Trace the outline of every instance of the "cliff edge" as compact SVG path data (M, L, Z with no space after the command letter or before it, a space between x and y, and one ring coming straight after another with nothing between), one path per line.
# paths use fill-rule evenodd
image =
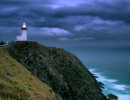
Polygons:
M25 67L35 76L40 80L48 85L52 88L54 92L60 94L63 99L66 100L107 100L106 96L102 93L101 84L102 83L98 82L97 81L93 75L89 71L81 62L76 56L71 53L66 51L63 49L56 48L54 47L50 47L44 46L36 42L20 41L18 42L14 42L13 44L6 48L10 55L12 57L20 63Z

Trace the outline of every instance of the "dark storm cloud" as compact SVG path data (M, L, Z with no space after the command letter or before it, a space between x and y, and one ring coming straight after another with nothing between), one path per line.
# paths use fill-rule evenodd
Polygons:
M80 4L76 6L60 6L59 8L55 9L52 8L53 6L57 4L57 5L61 5L64 3L58 3L58 1L53 2L49 1L47 2L39 0L37 2L32 0L26 1L25 0L21 1L15 0L11 1L7 0L2 0L1 2L0 0L2 6L0 7L6 7L1 9L4 9L0 11L0 18L13 18L20 19L20 17L23 18L32 19L33 21L37 20L38 22L37 18L40 18L45 17L47 22L49 21L47 20L53 21L57 19L63 18L69 16L86 16L99 17L106 20L119 20L124 21L129 23L130 19L129 20L130 14L130 10L129 12L130 6L130 2L125 0L123 1L121 0L109 2L103 1L105 2L101 1L99 2L91 0L94 2L88 3ZM7 8L5 8L9 5L11 6L14 5L13 7ZM16 18L17 16L18 18ZM39 26L41 26L40 24Z
M1 6L6 6L4 5L8 6L8 5L13 6L17 6L21 5L20 6L24 5L28 5L32 4L30 5L34 4L33 5L39 4L43 3L41 4L48 4L56 2L54 1L56 0L51 1L53 0L43 0L45 1L41 0L36 0L38 1L32 0L1 0L0 3Z
M116 20L121 20L129 23L130 21L130 10L129 12L130 6L130 1L125 1L127 0L121 1L119 0L118 2L113 1L109 3L107 2L98 2L98 1L91 4L88 3L79 5L74 7L63 7L54 11L56 12L52 14L49 14L54 17L59 18L69 16L88 16L99 17L103 19Z
M4 5L0 7L4 7L11 6L19 8L19 10L17 9L15 14L10 15L15 17L16 12L19 16L27 16L31 13L35 13L34 14L32 17L35 15L36 17L36 15L40 17L43 16L55 18L60 18L68 16L93 16L100 17L104 19L122 20L127 22L127 21L129 22L130 13L129 8L130 10L130 1L128 0L121 0L108 2L101 0L103 1L96 1L92 0L92 2L87 2L83 4L80 4L76 6L62 6L63 2L62 3L54 1L40 1L42 0L35 1L31 0L27 1L23 0L19 1L9 0L2 0L0 4L0 5ZM53 9L51 8L55 5L59 5L59 9ZM7 11L7 13L10 13L12 11ZM28 13L22 13L23 11ZM8 8L6 9L10 9L12 8ZM31 17L30 15L29 18ZM10 17L9 15L8 17Z
M30 31L29 36L33 38L40 39L52 38L56 41L85 41L106 40L129 40L130 38L130 33L129 35L130 27L130 10L129 12L130 6L130 1L128 0L96 0L74 0L76 1L65 0L59 1L61 0L36 0L1 0L0 3L0 28L1 32L0 35L0 39L5 38L4 34L8 34L13 33L10 35L16 37L16 34L20 33L20 29L16 31L16 26L18 29L21 25L21 23L25 21L30 28L29 33ZM7 27L9 31L6 31ZM3 28L4 26L4 30L2 30Z

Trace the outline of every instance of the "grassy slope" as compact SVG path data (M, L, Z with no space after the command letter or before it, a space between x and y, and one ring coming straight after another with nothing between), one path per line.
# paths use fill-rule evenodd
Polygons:
M65 100L106 100L106 98L103 94L101 89L101 85L99 82L98 83L94 77L80 61L77 57L70 53L62 49L59 49L50 47L46 47L35 42L16 42L9 47L8 46L8 50L10 54L10 55L23 65L36 76L42 81L49 85L51 87L52 87L55 92L61 95L64 99Z
M29 99L32 100L59 100L57 99L61 100L59 96L53 92L53 90L48 86L42 82L37 78L31 74L28 70L15 60L9 56L7 52L6 52L4 48L0 48L0 100L5 100L1 98L11 98L16 99L21 98L23 100Z

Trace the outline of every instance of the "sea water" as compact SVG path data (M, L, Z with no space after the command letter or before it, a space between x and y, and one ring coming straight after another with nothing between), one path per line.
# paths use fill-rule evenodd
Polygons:
M114 47L108 46L110 47L102 46L81 46L76 47L67 47L63 48L65 49L76 55L89 70L97 76L98 76L97 80L105 84L104 86L105 88L103 91L105 95L107 95L111 93L117 95L119 100L130 100L130 46L120 46L122 47L116 46L112 46Z

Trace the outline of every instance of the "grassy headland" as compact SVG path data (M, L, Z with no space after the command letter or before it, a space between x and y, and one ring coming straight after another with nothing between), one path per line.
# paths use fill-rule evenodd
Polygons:
M10 55L12 57L20 63L26 68L34 75L38 78L44 83L45 83L51 87L55 93L56 93L60 94L63 98L65 100L105 100L107 99L102 92L101 85L102 84L95 79L95 78L81 62L78 58L69 52L68 52L63 49L56 48L52 47L47 47L40 44L36 42L30 42L26 41L22 42L23 41L19 42L15 42L10 46L6 48ZM41 90L44 86L39 86L42 88L40 88L33 86L36 88L36 92L38 88L39 95ZM28 93L32 90L28 89L29 85L29 83L26 88ZM43 83L35 83L38 84L38 85ZM22 75L16 75L20 77ZM24 83L23 85L27 84L28 83ZM23 70L23 75L25 74ZM13 68L16 69L17 69L17 67ZM15 72L17 71L19 70L15 70ZM23 76L21 77L25 77L27 76ZM10 71L10 70L11 69L7 70ZM52 95L53 97L55 96L53 95Z
M52 88L51 88L47 85L41 81L30 72L21 64L11 57L10 56L7 51L6 48L0 48L0 100L62 100L59 95L53 92Z

